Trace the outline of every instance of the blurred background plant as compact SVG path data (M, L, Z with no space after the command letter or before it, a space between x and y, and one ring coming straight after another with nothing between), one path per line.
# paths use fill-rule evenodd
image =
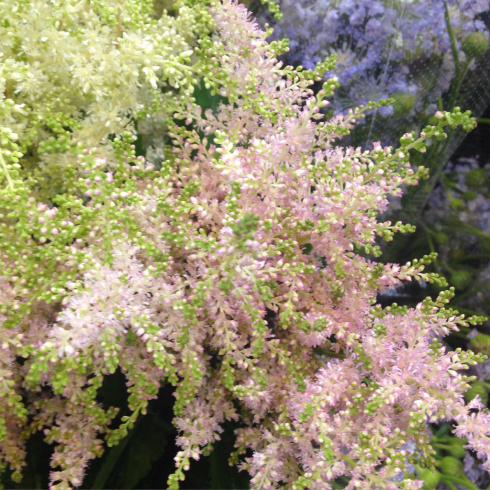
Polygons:
M418 228L411 240L395 241L387 248L387 256L383 260L396 260L401 257L411 260L423 251L435 251L440 255L435 263L436 271L445 276L457 293L451 305L463 313L470 314L474 312L489 315L490 309L490 126L486 121L489 111L487 110L478 127L470 133L453 155L439 175L422 211L416 220ZM438 486L431 486L438 478L427 475L426 488L479 488L488 488L490 477L481 467L481 461L468 451L458 453L457 448L450 452L446 443L455 441L446 425L440 428L435 427L434 444L443 469L451 473L438 479ZM488 321L477 329L464 329L446 339L451 348L460 347L483 353L490 354L490 328ZM488 406L490 386L490 363L488 360L471 371L478 378L466 394L467 402L479 395L484 404ZM430 285L415 284L392 293L392 297L380 298L384 302L396 301L403 304L412 304L432 290ZM395 214L403 215L403 201ZM455 456L460 459L461 464L454 461ZM475 486L468 485L468 478ZM455 464L450 468L450 462Z
M427 1L379 0L279 0L281 19L277 20L265 9L259 9L258 20L263 26L268 21L274 28L273 39L288 38L290 49L284 60L288 63L310 68L327 56L337 55L337 67L324 77L338 76L341 85L331 109L337 112L382 99L393 98L393 104L382 108L368 120L363 131L352 134L355 144L365 144L367 132L375 138L378 134L382 142L391 143L393 137L399 137L399 129L412 129L426 124L427 119L445 104L451 108L465 100L468 81L488 77L479 69L487 60L489 3L485 0L431 0ZM489 99L488 87L481 87L487 96L477 104L483 110ZM383 119L392 115L396 116L396 127L392 118L388 129ZM257 0L250 0L250 7L257 9L259 5Z

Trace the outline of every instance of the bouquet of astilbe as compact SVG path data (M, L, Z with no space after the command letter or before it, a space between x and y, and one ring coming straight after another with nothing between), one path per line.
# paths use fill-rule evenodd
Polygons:
M428 126L419 136L404 134L399 150L377 146L370 152L333 146L374 103L324 122L321 110L338 83L333 79L315 96L310 86L334 66L328 59L309 72L284 67L275 58L286 49L285 43L269 44L244 7L232 1L170 5L172 13L148 2L40 2L0 3L3 18L0 182L1 448L3 459L20 479L26 436L40 429L53 445L51 488L81 486L87 464L108 446L119 443L165 382L175 386L174 423L179 431L176 471L168 482L175 489L193 460L211 451L226 419L240 421L233 460L250 473L252 488L331 489L336 479L345 475L348 488L418 489L423 485L406 467L434 468L425 422L455 421L455 431L480 458L490 454L490 416L477 397L467 406L462 398L470 379L457 372L485 357L462 351L447 352L437 340L470 321L444 308L452 293L444 292L434 301L428 299L413 309L375 306L376 293L409 280L439 281L437 277L422 271L432 256L402 266L378 264L366 257L379 255L375 236L390 240L395 232L411 231L410 225L377 222L377 214L387 209L387 194L400 195L400 185L416 185L426 170L409 168L409 150L425 151L427 138L445 138L444 126L473 128L474 122L467 113L438 113L438 126ZM96 397L104 377L119 369L126 375L131 415L118 418L116 407L105 410ZM202 111L192 93L200 85L222 97L217 109ZM136 151L159 158L151 163Z

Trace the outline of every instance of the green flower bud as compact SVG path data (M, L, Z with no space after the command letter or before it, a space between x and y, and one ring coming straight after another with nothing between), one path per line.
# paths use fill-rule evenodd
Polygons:
M489 42L484 33L482 32L473 32L468 35L463 41L462 46L464 53L471 57L478 57L482 56L486 52L488 48Z
M465 181L468 186L475 188L481 187L487 183L488 179L485 169L473 169L466 173L465 177Z
M466 451L464 447L463 446L467 444L467 440L461 439L455 437L451 437L449 441L449 448L446 450L454 457L460 459L464 458Z
M464 206L463 200L458 198L453 198L450 203L450 205L451 209L456 211L462 209Z
M472 275L470 271L463 269L456 271L452 274L450 281L451 285L453 285L457 289L465 289L470 283L472 279Z
M470 340L472 350L478 353L487 354L485 355L490 355L490 336L481 333L477 333L477 335Z
M441 470L444 475L453 476L458 476L463 470L463 464L461 460L452 456L445 456L441 461L440 466Z
M393 104L394 117L400 117L407 116L412 110L415 104L415 96L411 94L407 93L397 93L392 96L394 100Z
M458 211L464 207L464 203L462 199L457 198L455 199L451 199L450 205L452 210L454 211Z
M445 245L449 243L449 239L448 235L443 232L439 232L435 233L435 238L437 242L443 245Z
M484 383L480 381L476 381L471 384L471 388L465 393L465 400L468 402L474 399L478 395L480 395L481 400L484 405L487 405L488 401L488 391Z
M441 479L441 474L436 470L432 471L428 469L423 469L419 467L415 467L417 468L418 477L423 481L423 490L434 490L437 486Z

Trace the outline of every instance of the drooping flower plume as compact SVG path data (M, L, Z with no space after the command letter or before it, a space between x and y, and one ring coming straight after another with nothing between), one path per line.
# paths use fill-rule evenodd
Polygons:
M88 14L101 36L120 33L114 43L138 42L146 28L149 63L134 61L134 106L139 112L117 126L92 124L94 99L108 97L96 87L125 82L101 73L99 86L88 77L80 90L60 101L48 140L46 124L36 116L43 110L42 98L29 100L14 72L4 95L2 119L1 266L2 455L20 473L24 456L22 435L41 429L54 445L52 489L81 485L88 461L102 453L104 436L109 445L117 444L166 382L175 386L174 423L179 431L176 470L168 484L175 489L190 465L218 439L224 420L240 420L234 459L251 474L252 488L330 488L337 476L351 476L348 488L418 489L422 484L404 471L409 463L432 467L432 452L424 423L456 420L456 430L480 456L489 454L490 415L476 399L466 406L463 397L469 379L457 372L483 358L470 352L448 352L437 340L468 322L445 307L452 293L443 291L435 301L428 299L413 309L376 306L376 293L411 280L440 281L436 276L422 271L432 256L404 265L376 263L378 236L390 241L394 233L411 231L410 225L377 221L377 215L388 207L387 195L401 195L400 185L415 185L427 172L409 168L410 150L424 151L429 138L444 138L444 125L474 127L468 113L438 113L438 126L429 126L419 135L405 133L397 151L376 144L371 152L334 145L374 103L324 121L321 111L339 83L329 79L316 96L311 87L334 64L328 59L307 71L284 68L277 58L286 44L270 43L242 5L227 1L189 7L179 4L174 17L165 18L186 42L172 47L158 32L161 22L118 1L106 11L70 2L71 21L49 27L47 38L89 36L74 25ZM104 377L118 369L126 376L131 415L117 419L117 406L106 411L95 399ZM34 66L44 51L22 51L13 43L6 52L5 65ZM221 97L217 110L202 110L191 93L202 86ZM161 60L160 69L150 68L153 35L159 38L161 56L174 56L175 73ZM136 151L142 153L160 155L160 161L150 162ZM65 82L77 87L77 76ZM181 14L191 24L179 25ZM407 453L407 442L418 448Z

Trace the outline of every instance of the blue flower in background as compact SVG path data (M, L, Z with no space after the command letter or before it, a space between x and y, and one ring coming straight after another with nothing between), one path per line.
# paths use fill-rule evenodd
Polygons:
M326 78L336 75L342 86L335 103L331 105L337 113L364 103L390 97L396 98L394 105L377 110L381 117L395 116L407 120L424 119L433 114L440 97L458 85L454 80L464 70L465 74L475 68L476 64L463 48L465 39L471 34L477 32L483 33L483 43L488 42L488 30L481 18L490 8L490 0L391 0L279 0L283 17L278 23L265 13L259 16L259 23L269 22L275 29L273 39L290 38L290 51L286 56L286 62L311 68L331 54L337 55L337 66L334 72L326 74ZM453 39L452 47L449 29Z

